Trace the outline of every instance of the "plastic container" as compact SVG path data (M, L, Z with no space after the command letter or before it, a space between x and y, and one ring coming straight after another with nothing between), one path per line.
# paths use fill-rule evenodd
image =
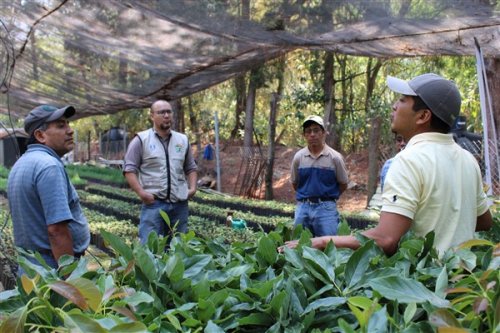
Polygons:
M232 219L232 223L231 224L233 229L238 230L242 230L247 228L246 221L242 219Z

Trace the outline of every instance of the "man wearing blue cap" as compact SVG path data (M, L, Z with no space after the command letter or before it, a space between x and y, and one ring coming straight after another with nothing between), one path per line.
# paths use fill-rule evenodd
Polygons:
M82 256L90 241L90 234L87 221L82 211L77 193L70 181L61 159L63 155L72 150L74 146L73 132L67 120L75 114L75 109L71 106L60 108L48 105L41 105L32 110L26 117L24 121L24 128L29 136L28 146L27 150L14 165L9 175L8 182L8 198L13 224L15 245L25 250L39 252L47 264L54 268L58 268L58 259L65 254L77 257ZM36 259L28 258L32 262L39 264ZM17 275L21 275L24 271L20 268Z
M382 198L383 202L379 223L372 229L362 233L372 239L388 254L396 253L401 237L411 228L416 236L424 236L431 231L435 233L434 246L441 254L445 251L473 238L475 231L489 230L493 223L486 196L484 192L479 166L474 156L455 143L450 130L460 112L461 102L460 93L454 83L435 74L430 73L418 76L408 82L389 76L387 80L388 88L401 95L393 106L391 130L403 136L407 143L406 148L397 155L388 171ZM324 248L331 240L338 247L357 249L360 245L355 236L316 237L312 241L313 247ZM297 245L297 241L291 241L285 245L292 248Z

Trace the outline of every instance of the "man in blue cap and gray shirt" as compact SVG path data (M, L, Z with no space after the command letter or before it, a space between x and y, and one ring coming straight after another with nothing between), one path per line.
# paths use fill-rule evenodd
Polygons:
M409 81L405 81L389 76L387 80L388 88L401 95L392 108L391 131L401 134L407 143L406 148L396 156L388 172L382 196L383 202L380 219L376 227L363 232L366 237L371 238L388 254L396 253L401 237L411 228L416 236L424 236L431 231L435 232L434 246L441 254L447 250L473 238L475 231L489 230L493 223L483 185L479 166L474 156L455 143L450 130L460 112L461 102L460 93L454 83L435 74L430 73L418 76ZM312 241L313 247L324 248L331 240L338 247L357 249L360 245L355 236L316 237ZM297 241L291 241L285 245L292 248L297 245Z
M54 268L58 268L58 259L64 255L70 255L78 258L83 255L90 242L90 234L87 221L82 211L78 195L65 170L61 157L74 148L73 131L69 125L68 119L75 114L75 109L71 106L60 108L48 105L41 105L32 110L26 117L24 123L24 128L29 136L28 146L27 150L14 165L9 175L8 182L8 198L13 224L15 245L25 250L39 252L47 264ZM33 262L39 264L33 257L28 259ZM25 272L20 268L17 276Z

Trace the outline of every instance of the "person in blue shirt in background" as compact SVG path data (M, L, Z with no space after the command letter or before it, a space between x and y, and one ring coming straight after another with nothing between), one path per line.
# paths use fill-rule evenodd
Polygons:
M383 189L386 176L390 166L394 158L394 157L387 160L386 161L383 166L381 170L380 176L380 180L381 192L383 192ZM406 141L404 139L401 135L396 135L395 141L396 145L396 150L398 153L404 149L406 145Z
M298 151L293 158L291 170L291 182L296 193L297 207L295 213L295 226L300 225L309 230L315 237L319 236L336 235L340 216L337 210L336 202L342 193L347 189L348 179L348 173L342 155L327 145L325 141L327 133L325 129L323 119L318 116L308 116L303 123L303 134L308 146Z

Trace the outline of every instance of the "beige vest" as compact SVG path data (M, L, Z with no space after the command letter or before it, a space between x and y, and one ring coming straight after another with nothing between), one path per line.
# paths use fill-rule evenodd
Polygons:
M184 169L184 162L186 157L188 146L188 141L187 136L179 132L171 131L171 136L168 145L167 151L159 138L152 129L148 129L137 134L142 143L143 152L142 161L139 172L139 181L144 190L155 195L159 198L171 202L175 202L187 200L188 194L188 185Z

